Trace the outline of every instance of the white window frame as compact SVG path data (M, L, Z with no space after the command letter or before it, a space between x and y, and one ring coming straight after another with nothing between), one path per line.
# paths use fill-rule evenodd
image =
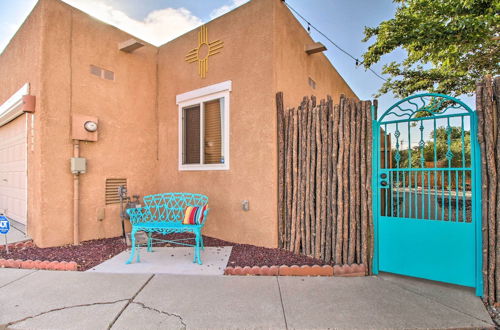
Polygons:
M195 171L218 170L230 170L230 131L230 94L232 90L232 80L205 87L185 93L176 96L176 102L178 106L178 171ZM183 109L195 105L200 105L200 162L204 162L204 121L203 103L216 99L222 99L223 110L222 117L223 125L222 139L224 160L224 164L183 164L183 144L184 140L183 123Z

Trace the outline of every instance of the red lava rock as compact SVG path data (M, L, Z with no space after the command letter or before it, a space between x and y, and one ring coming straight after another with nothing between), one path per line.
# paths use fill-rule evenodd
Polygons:
M25 241L22 245L9 247L10 254L7 254L4 248L0 250L0 258L12 258L24 260L33 259L52 261L64 261L68 262L73 261L82 266L81 270L87 270L120 253L127 248L122 237L115 238L102 239L83 242L79 245L70 245L58 247L42 248L36 247L32 241Z

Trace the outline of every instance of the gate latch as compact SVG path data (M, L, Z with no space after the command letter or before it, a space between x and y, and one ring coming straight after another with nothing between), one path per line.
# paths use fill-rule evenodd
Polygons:
M380 188L388 189L390 186L389 181L389 177L388 173L384 171L380 171L379 178Z

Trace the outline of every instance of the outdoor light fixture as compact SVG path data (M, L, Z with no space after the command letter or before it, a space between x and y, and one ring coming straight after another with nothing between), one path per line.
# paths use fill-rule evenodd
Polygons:
M93 132L97 131L97 123L93 121L86 121L84 124L84 126L85 130L89 132Z

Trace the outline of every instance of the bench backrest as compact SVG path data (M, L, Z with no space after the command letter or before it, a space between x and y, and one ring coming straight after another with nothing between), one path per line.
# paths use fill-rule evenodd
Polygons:
M185 209L189 206L194 206L201 207L208 204L208 197L202 194L182 193L162 193L160 194L148 195L143 198L145 208L150 212L151 216L150 221L182 222L184 218Z

